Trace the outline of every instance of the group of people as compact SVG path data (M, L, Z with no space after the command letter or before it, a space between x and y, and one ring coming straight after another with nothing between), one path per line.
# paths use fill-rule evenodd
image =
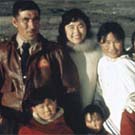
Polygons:
M59 25L57 43L49 41L40 34L40 19L41 11L37 4L31 0L17 0L13 6L13 12L12 23L18 32L8 41L0 42L0 134L38 135L49 134L81 134L104 135L131 135L135 134L134 126L135 120L134 111L135 113L135 64L133 56L134 52L134 46L127 52L124 47L125 34L121 25L116 22L106 22L101 25L97 34L97 43L95 40L93 34L89 17L82 11L76 8L66 11L63 15ZM132 37L132 43L134 44L135 33Z

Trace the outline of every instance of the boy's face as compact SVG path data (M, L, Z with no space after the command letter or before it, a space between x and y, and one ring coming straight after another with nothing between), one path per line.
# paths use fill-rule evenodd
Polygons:
M102 39L100 43L99 43L102 49L103 53L107 56L111 58L116 58L122 55L123 51L123 45L122 41L118 41L115 37L113 33L110 32L107 36L105 42L102 41Z
M50 118L54 118L52 117L56 114L56 110L57 106L55 102L56 101L54 101L50 99L45 99L45 100L42 104L36 105L37 106L33 107L33 111L37 113L39 117L43 119L43 120L47 120L48 121L52 119Z

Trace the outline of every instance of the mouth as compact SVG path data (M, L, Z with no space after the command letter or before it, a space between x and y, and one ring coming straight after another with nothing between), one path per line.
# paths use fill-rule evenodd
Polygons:
M29 35L33 35L37 34L37 31L36 30L32 30L27 32Z
M35 35L36 32L32 31L27 33L30 35Z
M81 36L77 35L79 36L73 36L74 39L81 39Z

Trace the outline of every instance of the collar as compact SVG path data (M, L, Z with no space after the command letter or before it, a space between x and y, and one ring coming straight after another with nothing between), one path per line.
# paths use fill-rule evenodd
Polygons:
M130 59L130 57L128 55L124 54L116 58L110 58L108 55L107 57L104 53L104 57L109 61L113 61L111 62L117 61L121 59L126 59L124 58Z
M38 41L36 40L31 41L27 41L23 40L19 34L17 34L16 38L17 44L18 42L18 47L17 48L20 52L22 55L22 46L24 42L28 42L30 45L29 51L31 55L31 53L34 49L35 51L35 49L38 45Z
M32 113L34 120L35 120L41 124L45 125L50 123L54 121L60 117L64 114L64 112L63 108L59 107L58 106L58 110L57 113L53 116L54 117L49 120L44 120L41 118L40 117L36 112L34 112Z
M20 34L17 34L16 39L16 40L18 44L17 50L18 48L19 50L22 46L24 41L23 41L19 35Z
M68 41L67 45L71 50L81 52L93 51L97 46L95 42L93 41L95 40L86 39L85 41L79 44L75 45L73 43L69 42Z

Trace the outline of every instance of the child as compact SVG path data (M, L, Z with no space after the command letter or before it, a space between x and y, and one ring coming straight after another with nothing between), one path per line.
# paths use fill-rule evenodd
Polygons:
M101 113L101 109L92 105L88 105L84 110L83 113L82 118L83 116L83 125L85 130L85 134L89 134L88 135L91 133L93 135L109 135L105 130L103 126L104 119L103 119L104 117L102 111Z
M19 131L19 135L26 135L24 134L31 135L35 135L54 134L70 134L72 135L72 132L70 128L68 128L64 120L63 113L64 113L63 109L57 106L55 101L54 101L51 99L46 98L43 103L39 104L34 107L32 107L33 113L33 118L28 125L21 127Z
M70 134L72 135L72 131L66 124L64 120L64 112L60 101L61 93L62 93L59 88L58 86L54 88L52 84L50 83L52 80L50 77L52 74L50 63L46 57L41 53L40 53L36 55L36 59L31 57L31 61L30 59L31 65L29 69L28 68L30 74L30 78L27 78L29 82L26 86L26 94L24 97L23 104L22 102L23 112L27 114L28 114L29 118L28 119L25 123L27 124L23 126L22 126L19 131L18 135L26 135L24 134L30 135L59 134ZM37 72L33 72L33 69L37 68ZM57 100L57 105L56 103Z
M110 116L104 125L107 131L114 135L119 135L121 130L122 135L124 135L122 131L122 130L126 130L127 127L123 126L123 124L121 124L121 119L123 111L124 113L125 108L126 110L133 113L135 110L135 102L133 102L135 96L131 96L130 97L131 92L134 95L135 95L135 62L130 59L127 55L124 55L125 51L124 48L124 44L125 34L122 28L118 23L114 22L105 22L100 28L97 35L97 39L99 43L104 54L104 56L99 60L98 67L98 71L99 81L101 86L104 99L106 103L110 110ZM120 130L120 125L122 125L121 129ZM129 110L130 107L130 111Z

